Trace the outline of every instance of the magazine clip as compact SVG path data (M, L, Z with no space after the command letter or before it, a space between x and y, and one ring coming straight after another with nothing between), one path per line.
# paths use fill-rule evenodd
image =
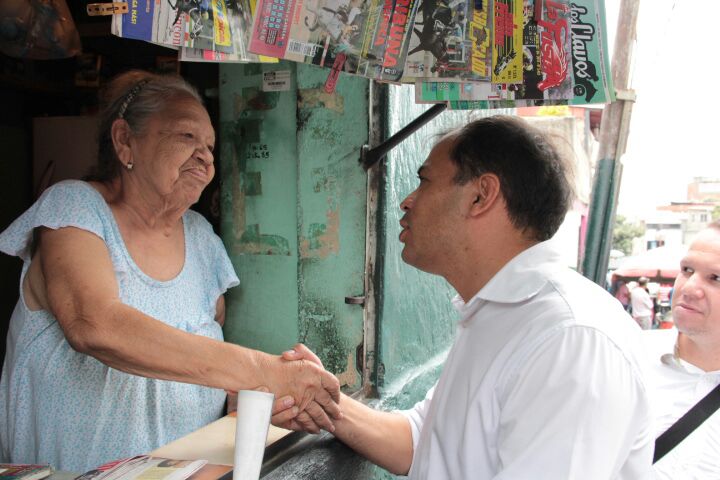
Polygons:
M343 53L341 53L336 56L332 67L324 86L324 91L330 94L334 93L339 75L342 69L346 59L346 55Z
M125 2L113 2L111 3L92 3L87 5L87 14L90 16L97 16L117 14L123 14L128 12L128 4Z

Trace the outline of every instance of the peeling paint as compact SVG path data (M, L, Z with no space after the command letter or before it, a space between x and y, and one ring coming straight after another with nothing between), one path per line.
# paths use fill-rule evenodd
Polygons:
M317 258L321 259L326 258L332 254L337 254L340 250L340 215L338 210L329 209L326 213L327 224L321 224L314 223L310 225L307 237L303 236L300 239L300 258Z
M281 255L290 256L289 240L279 235L263 234L260 233L260 226L256 224L247 225L247 226L242 234L238 244L234 245L234 252L239 253L262 255Z
M353 385L356 381L358 375L357 370L355 364L355 359L353 353L349 353L346 362L346 367L345 371L341 372L335 374L339 381L341 386L349 385Z
M304 89L298 89L298 109L304 109L324 107L335 112L342 114L344 111L344 97L340 95L336 92L331 94L324 91L323 87L318 88Z

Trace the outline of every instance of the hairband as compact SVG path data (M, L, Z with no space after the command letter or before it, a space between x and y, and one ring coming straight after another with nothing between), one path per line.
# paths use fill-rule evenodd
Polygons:
M123 119L124 116L128 107L134 98L145 84L149 83L150 79L144 79L139 82L129 91L119 109L118 116L119 119Z

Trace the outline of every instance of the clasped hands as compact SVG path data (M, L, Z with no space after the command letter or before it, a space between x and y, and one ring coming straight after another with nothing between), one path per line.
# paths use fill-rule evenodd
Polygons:
M271 392L275 394L271 420L274 425L285 429L300 430L312 433L319 433L321 429L332 432L336 429L332 420L341 420L342 414L339 406L340 396L340 385L336 377L324 369L321 360L303 344L297 344L293 349L285 352L280 356L268 356L268 364L264 370L262 385L257 390ZM228 392L230 411L234 410L236 405L232 392Z

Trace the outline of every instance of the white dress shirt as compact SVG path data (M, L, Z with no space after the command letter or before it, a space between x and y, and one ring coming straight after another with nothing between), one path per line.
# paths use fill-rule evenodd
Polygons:
M456 297L455 304L461 316L455 341L437 385L413 409L403 412L411 423L414 451L410 479L478 479L483 480L644 479L652 476L653 427L639 362L640 330L615 299L601 288L559 263L559 256L545 241L518 255L466 304Z
M656 417L656 437L663 433L692 407L720 383L720 371L707 372L677 357L673 351L678 331L672 330L646 331L643 336L653 361L651 368L649 380L651 400ZM705 480L720 479L720 413L716 412L655 464L656 478L666 480Z

